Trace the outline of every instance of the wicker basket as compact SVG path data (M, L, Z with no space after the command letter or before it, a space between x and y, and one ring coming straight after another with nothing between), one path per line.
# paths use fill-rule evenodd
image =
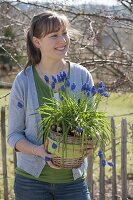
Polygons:
M90 145L90 142L92 145L92 141L90 140L85 140L82 148L82 144L81 137L77 136L67 136L65 143L61 142L61 137L59 133L52 131L51 132L49 136L46 141L45 146L50 153L55 153L56 157L52 158L52 160L53 164L59 167L68 169L76 168L80 167L83 162L84 158L87 156ZM54 144L58 145L57 146L57 148L55 149L51 146Z

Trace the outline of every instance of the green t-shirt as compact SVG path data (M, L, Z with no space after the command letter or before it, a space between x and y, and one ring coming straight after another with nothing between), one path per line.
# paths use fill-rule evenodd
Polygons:
M46 164L43 169L39 177L37 178L27 173L23 170L19 168L16 168L16 173L17 173L26 177L31 178L42 181L50 183L69 183L74 181L73 176L72 170L70 169L55 169L51 168L46 162ZM36 88L38 97L39 105L39 106L43 104L44 102L44 98L42 97L46 97L48 98L53 94L50 91L49 86L43 82L41 78L39 76L34 66L33 68L33 72ZM84 177L84 176L80 178L81 179L85 178Z

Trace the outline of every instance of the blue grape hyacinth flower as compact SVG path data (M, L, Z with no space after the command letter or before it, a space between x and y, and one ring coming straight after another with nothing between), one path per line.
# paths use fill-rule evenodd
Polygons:
M80 133L84 132L83 131L82 127L78 126L79 127L76 127L78 132Z
M71 80L67 79L66 84L67 87L70 87L70 81Z
M103 159L101 164L102 164L103 167L106 166L106 161L107 160Z
M100 88L104 88L105 90L105 84L101 81L98 86Z
M57 79L59 83L62 82L62 77L59 75L57 75Z
M49 83L49 77L46 75L44 75L44 80L47 82L45 83Z
M92 96L93 95L97 94L96 93L96 89L94 85L91 89Z
M108 165L112 167L114 166L114 162L110 161L112 162L107 162Z
M54 89L55 89L55 82L52 82L51 84L51 88Z
M61 95L60 100L63 101L64 99L63 95L62 97Z
M74 83L72 83L71 88L71 90L75 90L76 86L76 84Z
M55 76L53 74L52 77L53 82L57 83L57 80Z
M53 143L52 146L53 149L56 149L57 148L57 144Z
M98 155L101 159L103 157L103 153L100 149L98 152Z
M62 85L60 89L62 89L60 90L64 92L66 89L65 85Z

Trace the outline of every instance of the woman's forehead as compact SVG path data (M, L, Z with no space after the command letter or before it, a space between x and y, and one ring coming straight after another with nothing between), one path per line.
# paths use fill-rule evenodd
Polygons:
M65 26L61 26L58 30L54 31L53 29L53 32L62 32L67 31L67 27Z

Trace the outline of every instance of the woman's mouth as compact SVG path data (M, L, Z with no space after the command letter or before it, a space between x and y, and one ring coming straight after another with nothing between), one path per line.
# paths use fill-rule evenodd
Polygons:
M66 46L62 46L64 47L59 47L55 48L56 50L61 51L65 50L66 48Z

